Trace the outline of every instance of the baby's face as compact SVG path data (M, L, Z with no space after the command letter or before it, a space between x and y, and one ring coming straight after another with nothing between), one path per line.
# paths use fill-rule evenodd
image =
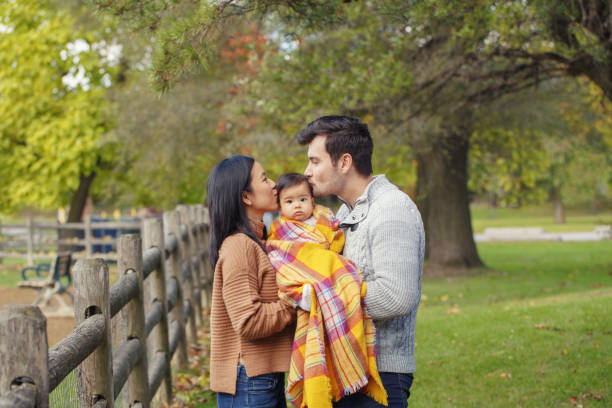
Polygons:
M289 219L299 221L303 221L307 219L312 215L314 204L314 198L311 196L309 188L305 182L304 183L283 189L280 193L280 211L281 215Z

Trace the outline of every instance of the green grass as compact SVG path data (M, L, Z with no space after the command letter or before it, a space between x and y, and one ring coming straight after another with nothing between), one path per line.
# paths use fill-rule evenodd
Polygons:
M17 283L21 280L21 275L20 271L26 266L26 260L18 258L3 258L2 262L0 265L0 287L16 287ZM36 263L50 262L50 258L49 260L38 260ZM35 272L30 272L29 276L35 277L36 276Z
M583 210L566 210L566 224L555 224L554 220L552 207L547 204L539 206L532 206L517 208L496 208L491 210L485 206L475 205L471 206L472 223L474 232L483 232L485 228L492 227L543 227L549 232L591 231L598 225L608 225L612 224L612 211L605 211L598 214L589 214Z
M417 322L417 370L410 400L410 407L572 407L572 397L583 407L609 407L611 383L609 374L612 370L612 316L609 311L612 300L612 241L583 243L486 244L478 246L483 259L493 271L484 270L475 276L441 279L425 279L423 283L423 299Z

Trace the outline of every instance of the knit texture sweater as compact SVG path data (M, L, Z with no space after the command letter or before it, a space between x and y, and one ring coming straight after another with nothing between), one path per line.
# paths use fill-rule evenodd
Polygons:
M377 364L379 372L412 373L416 370L414 353L416 320L417 310L420 302L422 274L425 244L425 234L420 214L414 202L404 193L388 181L384 175L378 175L367 187L362 195L357 199L352 209L346 202L339 210L337 216L345 233L346 240L343 255L352 260L361 272L367 288L365 299L366 309L373 320L376 330L376 342Z
M226 238L222 243L214 274L211 316L211 346L210 377L211 389L216 392L235 394L238 362L244 364L248 377L277 372L284 372L289 370L293 337L295 330L296 309L279 299L275 271L266 254L260 246L245 234L237 233ZM251 222L258 237L263 238L263 222Z

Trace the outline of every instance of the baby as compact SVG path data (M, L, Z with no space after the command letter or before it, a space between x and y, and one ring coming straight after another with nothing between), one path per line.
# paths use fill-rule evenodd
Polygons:
M363 295L361 275L352 262L341 255L345 238L337 220L330 209L314 203L313 191L306 176L296 173L290 173L279 177L276 186L281 216L272 223L266 246L269 258L276 271L280 298L306 312L299 312L290 372L287 381L287 399L297 406L322 407L331 407L332 400L338 400L343 396L362 390L377 401L386 405L386 395L376 368L374 345L374 325L363 309Z

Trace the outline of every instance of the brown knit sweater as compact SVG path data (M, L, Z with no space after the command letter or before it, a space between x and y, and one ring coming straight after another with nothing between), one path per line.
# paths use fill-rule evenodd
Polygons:
M211 312L211 345L210 382L212 391L235 394L237 367L239 360L244 364L248 377L275 372L289 371L292 342L295 330L294 322L296 315L295 309L279 300L275 271L263 249L245 234L238 233L225 238L219 252L219 257L215 268ZM263 238L263 222L251 222L258 237Z

